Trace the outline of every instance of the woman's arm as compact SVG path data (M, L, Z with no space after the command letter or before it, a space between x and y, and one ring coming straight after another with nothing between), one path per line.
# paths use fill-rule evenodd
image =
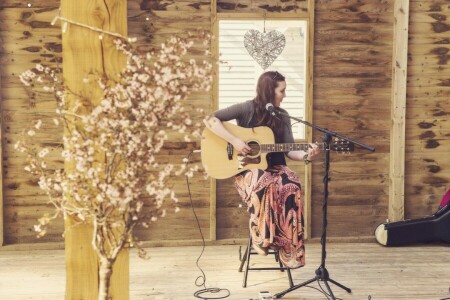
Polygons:
M232 144L234 148L242 154L245 155L249 153L251 149L246 143L232 134L225 128L220 120L217 117L211 116L204 119L204 123L206 127L218 136Z

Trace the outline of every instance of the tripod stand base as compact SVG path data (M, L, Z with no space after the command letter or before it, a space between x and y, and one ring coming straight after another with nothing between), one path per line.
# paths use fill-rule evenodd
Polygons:
M295 285L288 289L282 292L275 294L274 296L276 299L281 298L286 294L304 286L305 286L315 281L323 281L331 299L335 300L336 299L328 283L328 281L339 287L343 289L348 293L351 293L351 289L337 282L330 278L329 279L329 274L326 268L321 266L315 271L316 275L315 277L297 285Z

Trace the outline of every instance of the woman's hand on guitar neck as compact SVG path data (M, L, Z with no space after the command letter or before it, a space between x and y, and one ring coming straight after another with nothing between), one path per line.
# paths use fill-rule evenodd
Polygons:
M320 149L318 145L315 143L310 143L309 146L309 150L308 148L307 154L308 154L306 159L310 161L311 161L320 153Z
M320 153L320 149L318 145L314 143L310 143L307 151L292 151L288 152L287 156L291 159L299 161L304 160L308 162L314 160L315 157Z

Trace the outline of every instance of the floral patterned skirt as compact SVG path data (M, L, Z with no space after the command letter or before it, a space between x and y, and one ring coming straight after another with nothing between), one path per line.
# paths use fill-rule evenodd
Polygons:
M302 191L299 179L295 173L286 166L275 166L273 169L264 171L256 169L247 170L235 176L235 184L243 202L247 205L250 216L249 224L250 232L254 246L261 248L269 248L278 250L281 262L288 268L299 268L305 264L305 253L303 228L304 228Z

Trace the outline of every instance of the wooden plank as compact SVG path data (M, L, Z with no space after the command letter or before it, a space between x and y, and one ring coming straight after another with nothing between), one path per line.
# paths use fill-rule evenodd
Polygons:
M9 204L4 206L5 218L4 216L5 224L5 231L9 233L5 238L5 244L30 243L59 242L63 241L62 235L64 231L63 219L56 219L50 226L50 230L47 235L41 238L37 239L33 226L38 224L37 215L41 217L45 213L52 215L54 208L48 205L44 201L36 205L31 204L24 206L17 207Z
M342 237L346 236L350 237L363 236L368 236L372 235L377 225L386 221L386 216L388 212L388 208L387 205L382 205L378 206L376 205L370 206L363 204L365 205L339 206L330 206L328 210L328 236L333 237L341 236ZM321 236L321 213L318 207L313 214L313 236L317 237ZM345 214L353 217L350 218L341 218Z
M307 61L306 74L306 93L308 101L306 101L305 114L306 121L315 124L313 119L314 101L314 67L315 47L314 43L315 25L315 0L308 0L308 6L309 18L307 26L308 26L308 34L306 48L307 53L306 57ZM312 182L313 184L312 175L312 164L304 166L304 183L303 187L304 191L304 229L305 239L310 239L312 236L312 203L311 205L312 197ZM305 133L305 137L308 142L313 142L313 131L311 127L307 127Z
M449 25L445 22L444 22L433 20L434 21L426 22L412 22L410 26L411 28L411 32L416 35L420 35L421 34L425 35L430 34L437 36L440 36L444 38L448 37L449 30ZM446 18L448 17L448 13L446 14L440 14L441 18Z
M301 12L308 12L308 1L278 1L274 3L274 1L266 0L241 0L237 1L233 0L217 0L217 12L222 13L228 12L235 13L281 13L285 14Z
M236 207L218 207L217 210L218 219L217 220L217 239L247 238L249 234L249 227L248 223L249 217L246 207ZM226 218L218 218L222 215L226 215Z
M435 22L447 21L449 11L442 10L438 11L424 11L416 10L415 11L413 7L410 7L410 15L415 24L420 23L424 25L422 26L427 26L424 24L429 24ZM445 9L446 6L441 7Z
M424 64L418 65L408 65L408 78L414 78L417 76L440 75L443 77L449 77L450 75L450 68L447 68L444 64L440 64L441 60L442 59L446 61L447 59L446 54L438 56L440 57L436 64L429 64L425 66Z
M3 196L3 189L4 185L3 180L3 166L2 168L2 172L0 172L0 226L0 248L3 246L4 242L4 218L3 207L4 203ZM0 114L2 118L0 122L0 141L3 141L4 122L3 114L2 87L2 81L0 77ZM2 166L3 164L3 142L0 145L0 161L2 161Z
M450 89L449 89L445 87L427 87L426 89L419 87L411 86L410 88L408 85L407 90L407 94L414 98L419 98L426 99L438 97L439 98L445 97L449 97L450 95Z
M379 9L379 6L375 7L372 7L372 10L360 11L359 9L351 11L345 8L333 9L334 10L326 9L322 10L316 13L315 17L317 22L322 23L326 22L341 23L380 23L392 23L392 17L391 13L387 13L386 10L382 11L375 11L375 9Z
M219 67L217 63L219 60L220 53L219 52L219 20L217 16L217 0L211 0L211 32L212 36L211 45L212 78L212 84L211 88L212 100L210 109L213 111L218 108L219 85ZM217 235L218 228L217 221L218 218L217 213L217 181L211 177L210 181L210 203L211 207L210 212L210 240L217 240Z
M88 73L114 75L120 72L125 64L125 58L116 48L111 37L107 36L101 40L98 33L80 26L70 25L67 31L62 34L63 50L63 69L65 82L68 88L76 94L90 96L86 98L93 105L97 105L101 99L101 91L95 83L89 84L83 83L83 79ZM66 218L66 226L67 232L65 238L67 255L66 260L67 275L66 280L66 299L98 299L98 258L92 247L92 225L72 226L75 222L70 218ZM124 35L127 35L126 1L122 0L94 1L90 0L74 1L62 0L61 5L61 12L63 17L88 25ZM124 299L129 299L129 290L128 253L125 248L122 253L116 260L111 278L110 293L111 298ZM70 174L74 167L66 164L65 171ZM70 98L67 103L71 103Z
M362 56L356 59L350 58L342 57L338 59L327 58L323 57L325 59L322 61L328 61L329 63L318 66L316 66L315 70L316 74L321 74L315 77L333 78L331 77L352 78L380 78L387 77L391 68L389 63L382 64L384 63L369 65L367 61L368 56ZM358 69L354 69L356 65L360 65ZM336 68L336 64L339 64L340 68ZM366 61L363 63L359 64L360 61ZM320 59L317 55L317 59ZM373 60L375 63L376 59Z
M127 1L128 9L128 19L133 19L139 16L151 16L152 13L156 11L172 11L180 13L189 12L210 12L210 3L203 1L181 0L175 1L171 0L149 1L131 0Z
M179 240L183 239L190 240L200 239L200 235L198 229L196 221L189 203L183 203L179 212L177 213L167 205L167 216L163 218L159 218L156 222L152 223L148 229L142 227L136 228L136 236L142 241L148 241ZM208 232L210 225L209 211L210 211L209 206L202 206L200 207L196 206L194 208L200 223L200 227L205 236L205 239L208 239Z
M393 9L391 2L387 1L369 0L359 0L337 1L320 0L316 2L316 11L335 11L347 13L351 13L355 12L362 13L385 13L387 14L392 13Z
M392 44L392 30L382 22L382 26L372 23L361 24L357 23L336 23L320 23L320 26L316 27L315 32L315 44L340 45L359 45L363 44L367 47L378 46L382 45L389 46Z
M378 118L380 117L370 112L363 112L358 113L355 109L353 112L350 108L346 110L332 109L332 106L329 111L316 111L315 114L318 118L324 118L320 125L327 126L330 124L334 123L335 128L339 128L339 132L347 132L353 130L357 131L360 130L389 130L390 126L389 120Z
M0 2L0 8L4 9L17 8L28 8L28 3L30 3L33 5L28 9L30 10L48 8L55 8L59 7L60 2L59 0L37 1L33 1L13 0L6 0Z
M437 74L439 75L429 75L425 78L422 76L417 76L408 80L408 86L411 87L424 87L422 88L431 87L441 87L446 88L450 87L450 80L448 77L444 76Z
M348 78L330 77L324 78L316 75L316 82L320 83L323 88L331 89L356 88L386 88L390 86L390 78L386 77L378 78L379 77L371 78L356 78L346 77Z
M409 0L397 0L394 6L394 39L392 77L391 117L392 121L391 130L389 180L389 210L388 214L390 221L398 221L404 219L404 187L405 183L404 179L405 165L405 128L407 72L408 36L409 4Z
M217 15L220 19L247 20L257 20L262 18L265 14L266 20L277 20L281 19L286 20L306 20L310 17L308 12L300 11L302 12L281 13L275 12L270 12L261 14L262 13L248 12L232 13L226 12L218 12Z
M450 40L449 39L446 34L442 34L431 32L427 33L429 34L424 34L420 33L416 34L412 32L409 34L410 38L409 37L410 44L429 44L444 45L448 44Z

